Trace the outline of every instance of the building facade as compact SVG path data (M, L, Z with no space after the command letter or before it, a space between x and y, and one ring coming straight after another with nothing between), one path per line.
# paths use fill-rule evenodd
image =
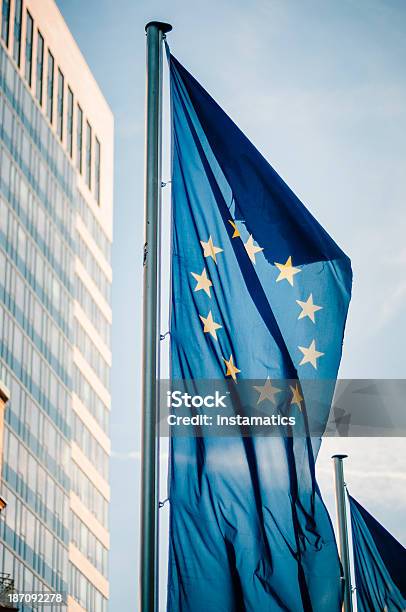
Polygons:
M5 415L1 496L8 504L0 516L0 571L12 575L17 591L49 591L67 593L68 611L106 612L109 604L108 555L109 546L108 509L110 494L108 479L110 445L109 432L110 391L111 261L113 174L113 117L54 0L1 0L0 87L0 378L9 389L11 398Z
M6 405L9 399L9 392L7 388L0 379L0 481L1 479L2 466L3 456L3 450L4 428L4 417L5 413ZM0 492L0 512L5 509L6 505L6 501L1 495L1 489ZM1 575L1 567L0 569L0 577Z

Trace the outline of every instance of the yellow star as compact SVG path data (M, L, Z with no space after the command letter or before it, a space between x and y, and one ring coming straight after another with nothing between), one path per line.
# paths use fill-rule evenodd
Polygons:
M222 326L215 322L214 321L213 319L211 310L210 310L206 318L200 315L199 316L202 321L204 324L204 333L210 333L215 340L217 340L217 335L216 330L222 328Z
M282 264L275 262L275 266L280 270L279 276L277 277L276 282L278 282L285 279L289 282L292 287L293 285L293 277L302 270L292 266L292 259L290 255L285 264Z
M313 297L311 293L306 302L301 301L296 299L297 304L302 308L302 310L297 319L301 319L307 316L310 318L313 323L315 323L315 313L323 308L323 307L313 304Z
M240 372L240 371L234 364L232 355L231 354L229 360L223 359L227 367L226 376L231 376L235 382L237 378L236 374Z
M271 381L269 377L268 377L263 386L254 386L254 389L260 393L257 403L258 404L264 400L269 399L275 406L276 404L275 395L281 392L281 389L273 386Z
M248 255L250 259L254 264L256 263L255 258L255 254L259 252L263 251L263 248L254 245L252 235L250 235L247 241L244 245L245 248Z
M195 292L203 289L206 294L210 297L211 297L210 291L210 287L211 287L213 283L208 279L206 270L204 268L200 276L196 273L191 273L197 282L197 284L194 290Z
M216 254L217 254L224 251L220 247L216 247L213 243L212 237L210 236L208 241L207 242L201 241L200 242L203 248L205 258L210 257L217 263L216 260Z
M313 369L317 369L317 359L325 354L316 350L315 341L314 339L308 348L303 347L299 346L298 348L304 355L299 365L303 365L307 363L311 363L311 365L315 368Z
M232 238L235 238L240 237L240 233L235 222L236 221L231 220L227 221L230 223L234 230L234 232L232 236Z
M303 397L301 396L300 389L298 383L296 383L295 387L294 387L290 385L290 390L291 388L292 394L291 405L296 404L301 411L301 405L302 400L303 402Z

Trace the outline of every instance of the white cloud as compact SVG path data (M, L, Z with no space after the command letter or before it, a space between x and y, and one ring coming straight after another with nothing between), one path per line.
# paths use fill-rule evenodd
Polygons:
M141 452L137 450L133 450L133 451L122 452L116 451L111 451L111 457L112 459L125 460L133 460L137 461L140 460L141 456Z
M115 451L113 450L111 453L111 458L113 459L125 461L137 461L137 462L141 460L141 450L134 450L125 452ZM160 452L160 462L168 462L168 452Z

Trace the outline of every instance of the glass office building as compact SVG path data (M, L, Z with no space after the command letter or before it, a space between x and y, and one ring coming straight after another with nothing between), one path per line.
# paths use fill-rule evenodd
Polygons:
M0 516L0 571L13 577L17 591L49 591L66 593L69 611L105 612L108 607L108 556L109 452L111 285L112 278L110 258L112 230L113 116L53 0L2 0L0 59L0 378L10 390L10 400L5 417L1 495L8 504Z

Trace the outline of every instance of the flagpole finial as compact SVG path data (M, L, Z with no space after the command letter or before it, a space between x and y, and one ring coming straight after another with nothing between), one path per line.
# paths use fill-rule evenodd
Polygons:
M151 21L147 23L145 27L145 31L147 31L149 27L154 26L164 33L166 33L172 30L172 25L164 22L156 21Z

